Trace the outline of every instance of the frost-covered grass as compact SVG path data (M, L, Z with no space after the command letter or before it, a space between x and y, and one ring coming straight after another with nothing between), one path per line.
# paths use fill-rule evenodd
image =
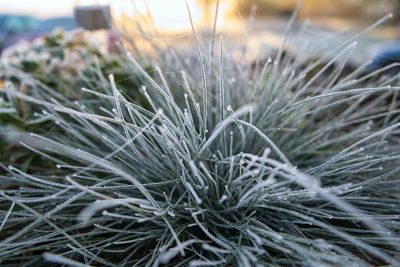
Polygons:
M398 76L382 76L380 72L365 74L365 64L350 74L341 73L356 44L351 40L316 62L309 61L321 44L312 44L296 56L282 56L282 51L259 66L249 66L232 61L221 39L214 52L197 42L197 61L190 58L182 59L172 52L165 52L151 77L131 55L127 54L133 74L139 76L143 84L142 93L149 103L146 109L126 99L111 74L108 87L81 88L87 97L73 101L31 79L25 79L30 87L29 95L19 91L8 81L5 88L6 101L11 105L19 100L43 111L35 115L35 120L52 122L57 129L57 135L31 133L10 129L2 134L7 141L16 143L55 163L57 169L42 169L27 173L12 165L3 167L1 199L0 256L4 265L36 265L46 262L76 266L100 265L115 266L185 266L344 265L398 265L400 260L399 218L400 214L399 183L400 158L399 141Z
M83 98L84 93L80 87L101 88L108 85L107 77L111 72L114 76L119 88L127 99L146 107L146 99L138 93L141 84L126 63L129 62L125 55L117 52L109 51L104 47L99 47L92 39L89 34L81 30L68 32L56 31L45 37L39 38L32 43L22 42L3 51L0 60L0 82L8 80L22 93L32 95L30 84L34 81L36 86L40 86L41 90L52 95L60 94L71 102ZM0 133L6 125L22 130L55 135L59 134L57 129L52 121L35 117L37 113L41 113L42 109L38 106L31 105L23 100L15 98L7 98L7 102L3 100L4 93L0 97ZM24 171L31 171L38 168L48 168L55 167L55 164L49 161L40 160L38 155L20 147L8 143L0 139L0 160L5 164L12 164ZM85 94L85 101L95 101ZM150 73L155 71L147 66L146 70Z

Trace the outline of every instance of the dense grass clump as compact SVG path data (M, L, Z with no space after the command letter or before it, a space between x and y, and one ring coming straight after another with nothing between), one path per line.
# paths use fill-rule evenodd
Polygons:
M101 265L112 266L186 266L344 265L399 265L399 230L400 202L398 193L400 162L399 143L398 76L383 76L378 73L365 74L365 65L346 75L342 71L356 44L351 40L329 55L314 62L309 61L320 44L311 44L296 56L282 56L282 49L275 57L251 66L233 62L224 50L221 37L219 48L208 52L197 42L197 60L187 56L184 60L172 52L160 55L160 64L150 76L128 52L129 67L142 84L141 93L147 100L147 108L126 99L113 75L109 76L109 86L82 89L86 97L73 101L48 89L27 74L25 78L30 87L30 93L19 92L12 82L6 82L4 98L8 105L17 105L20 100L42 111L35 114L35 120L51 122L58 134L17 131L13 128L3 132L4 140L18 144L57 165L55 170L42 169L26 172L13 165L3 167L5 174L1 176L1 226L0 257L5 265L36 265L47 261L75 266Z
M147 103L145 97L138 93L141 84L127 64L128 59L115 48L113 50L98 46L82 29L70 32L56 31L45 37L41 38L32 43L20 43L3 51L0 64L0 82L9 81L20 92L31 96L35 94L32 85L39 86L41 91L53 96L60 95L72 102L83 98L84 93L81 89L82 87L99 88L107 86L107 76L112 73L121 91L127 99L145 107ZM37 119L35 114L43 112L41 108L17 98L9 97L6 102L1 102L0 121L0 129L6 125L11 125L15 128L27 131L33 131L39 134L46 133L58 134L58 129L53 122L45 119ZM28 171L42 167L51 168L56 166L53 162L40 160L40 157L36 154L9 143L4 140L0 140L0 160L5 164L12 164L24 171ZM85 101L95 101L86 94ZM150 74L153 70L149 67L145 67Z

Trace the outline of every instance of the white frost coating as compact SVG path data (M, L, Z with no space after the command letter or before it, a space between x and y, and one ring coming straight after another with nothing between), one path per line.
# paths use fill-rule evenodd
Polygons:
M256 234L250 230L248 228L246 231L255 241L258 245L262 245L263 243L262 239Z
M190 260L189 267L206 266L217 266L225 262L223 260L219 261L208 261L196 260L192 260L191 262Z
M81 263L67 258L62 256L51 253L43 253L43 256L46 261L50 262L64 265L68 266L81 267L90 267L90 265L84 264Z
M199 151L199 154L202 154L204 151L227 126L231 123L235 121L233 118L238 117L250 112L252 107L254 107L254 105L245 105L232 114L217 125L209 138Z
M198 196L196 192L191 185L187 182L185 183L185 187L189 190L191 194L194 198L197 204L199 205L203 202L202 201L199 196Z
M229 197L225 194L219 199L218 203L221 204Z
M197 240L191 239L192 240L188 240L180 244L180 246L177 246L170 249L164 253L160 255L159 260L160 263L163 264L167 264L173 258L181 251L183 251L184 248L198 242Z
M260 183L259 183L254 186L243 195L240 199L237 205L237 207L239 207L243 205L249 197L250 196L254 193L267 186L271 185L272 182L273 184L273 179L268 179L264 181Z
M150 205L150 202L146 200L142 199L132 198L125 198L125 199L103 200L97 201L88 206L82 210L78 216L77 220L81 222L86 222L90 220L94 215L98 211L126 204L126 203L138 205ZM105 212L104 210L103 215Z
M231 254L232 252L228 250L223 249L213 246L209 245L206 243L205 242L202 246L202 248L207 250L222 254Z

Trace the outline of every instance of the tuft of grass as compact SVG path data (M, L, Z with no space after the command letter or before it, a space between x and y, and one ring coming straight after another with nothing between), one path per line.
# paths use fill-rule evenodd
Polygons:
M72 102L83 98L84 93L80 88L87 87L110 92L111 88L107 82L107 76L113 73L121 91L127 99L146 108L146 99L138 93L141 83L136 75L132 74L127 63L128 59L118 51L110 52L97 45L89 38L87 33L78 30L69 32L56 31L48 36L40 38L31 44L21 43L4 51L0 62L0 81L9 81L18 91L34 97L38 85L41 90L63 102L65 98ZM53 121L47 120L45 116L37 120L36 114L43 112L42 108L36 106L17 98L8 97L6 101L0 102L0 123L4 126L10 126L14 128L49 135L58 135L58 130ZM55 164L27 150L0 140L0 159L3 163L16 165L24 171L29 171L40 168L55 169ZM155 72L152 67L144 67L148 73ZM85 101L95 101L86 94ZM3 83L1 91L5 91Z
M3 167L1 199L0 256L4 265L32 265L46 262L76 266L102 265L111 266L233 266L298 265L316 266L333 265L399 265L399 229L400 203L398 189L400 164L399 141L398 76L383 76L378 73L365 73L363 66L348 74L342 74L348 58L357 45L352 40L329 55L310 63L320 44L311 44L297 55L284 54L281 49L274 59L265 60L263 64L250 66L232 61L220 38L218 48L211 57L196 37L197 53L183 59L172 51L164 52L154 75L149 75L131 54L127 54L127 67L141 82L141 94L147 101L145 106L126 99L112 73L108 76L109 87L83 88L84 97L74 101L52 90L25 72L20 77L29 77L30 94L19 91L12 82L6 82L5 89L7 105L15 109L16 99L42 111L35 114L35 121L48 121L58 129L55 135L11 129L2 132L6 142L17 144L56 164L56 169L50 171L43 168L27 172L12 164Z

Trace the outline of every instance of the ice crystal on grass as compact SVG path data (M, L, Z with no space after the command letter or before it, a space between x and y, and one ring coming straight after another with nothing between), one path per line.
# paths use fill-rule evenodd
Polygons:
M128 52L129 67L143 84L141 92L149 103L144 107L125 98L113 76L109 75L109 88L83 88L84 95L90 97L73 101L54 93L33 79L29 79L30 93L19 92L10 81L5 88L10 105L8 109L18 108L13 99L43 110L32 123L47 120L57 127L57 135L9 130L2 134L8 142L19 143L26 149L39 154L55 165L51 170L41 169L27 173L16 166L3 166L1 199L0 256L4 264L38 264L44 261L75 266L102 265L187 266L343 265L398 264L400 206L398 192L399 152L399 119L397 77L370 75L361 68L349 74L342 73L348 55L356 47L352 41L339 49L336 56L323 58L315 64L303 56L283 55L281 50L273 60L266 60L263 66L250 66L231 61L220 38L219 49L212 58L196 38L199 65L187 67L176 54L159 55L164 59L150 76Z

